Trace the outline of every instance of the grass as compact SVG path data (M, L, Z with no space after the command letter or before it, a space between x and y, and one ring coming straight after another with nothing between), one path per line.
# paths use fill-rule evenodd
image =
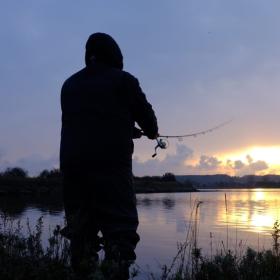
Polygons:
M118 279L115 275L118 271L117 263L105 261L96 262L91 259L81 260L79 270L74 272L70 265L70 243L60 235L61 226L56 226L51 233L46 246L43 246L42 238L43 226L43 218L38 219L37 223L34 230L32 230L27 219L26 225L27 229L27 234L23 234L24 230L20 222L15 223L15 221L4 215L0 215L0 279L5 280L80 280L99 279L97 280ZM133 278L138 272L132 271Z
M210 232L210 256L203 255L201 248L197 248L198 224L198 214L199 208L202 203L201 201L196 201L191 212L191 221L193 221L188 230L185 242L178 244L178 252L170 266L164 265L160 276L151 275L151 279L170 280L276 280L280 279L280 225L279 221L275 221L272 231L272 249L257 251L249 247L242 251L235 248L234 252L228 248L228 226L227 228L226 245L222 241L223 248L220 252L213 255L212 240L212 235ZM225 202L226 216L228 214L227 198L225 194Z
M23 228L20 222L16 223L11 219L2 215L0 221L0 279L11 280L40 279L45 280L54 279L74 279L69 265L69 243L63 239L59 233L60 229L58 225L54 230L48 240L48 245L45 249L42 244L42 239L43 221L41 217L38 221L34 231L32 231L27 220L26 224L28 231L27 236L23 235Z
M174 271L166 277L165 268L164 268L160 279L173 279L179 280L183 279L188 280L231 280L273 280L280 279L280 260L279 255L277 255L271 250L267 250L260 252L258 252L248 247L245 253L241 258L237 256L231 251L215 255L212 259L201 255L199 251L192 251L192 258L196 265L192 266L187 266L181 267L181 263L178 269Z
M47 245L43 246L42 235L44 225L41 217L33 230L26 220L27 233L24 232L22 224L4 215L0 216L0 280L23 280L27 279L36 280L74 280L81 279L85 280L94 279L118 279L112 277L115 264L102 262L94 263L89 260L82 260L82 268L79 275L75 274L71 268L70 263L70 253L69 242L62 237L60 233L60 227L56 226L49 236ZM196 201L192 209L192 223L187 229L185 242L178 244L178 251L170 266L164 265L160 275L152 273L148 276L149 279L172 280L274 280L280 280L280 223L276 221L273 228L271 249L258 252L248 247L242 255L238 252L229 250L225 245L222 251L213 255L212 250L210 256L203 255L202 249L198 247L197 237L198 239L199 220L198 218L201 201ZM140 272L134 269L131 276L131 279Z

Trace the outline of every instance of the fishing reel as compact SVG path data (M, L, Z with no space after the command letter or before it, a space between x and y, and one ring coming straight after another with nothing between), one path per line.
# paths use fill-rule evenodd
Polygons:
M158 148L163 149L167 149L169 145L168 141L166 139L160 138L156 138L157 144L155 147L155 152L152 156L153 158L156 157L157 153L157 150Z
M155 153L152 156L153 158L156 157L158 148L163 149L167 149L169 145L168 141L164 138L166 137L162 137L160 138L156 138L157 144L154 149L155 149ZM144 132L140 129L136 127L134 127L133 130L133 139L138 139L142 137L142 136L146 136Z
M154 149L155 149L155 153L152 156L153 158L156 157L158 148L163 149L167 149L169 145L167 138L169 139L170 138L176 139L180 142L183 141L184 138L190 137L194 137L202 135L204 135L207 133L213 132L213 131L218 129L226 125L232 121L233 120L230 120L221 124L206 130L193 133L177 135L157 135L160 136L156 138L157 144ZM133 132L133 139L141 138L142 136L146 136L144 132L140 129L136 127L134 127Z

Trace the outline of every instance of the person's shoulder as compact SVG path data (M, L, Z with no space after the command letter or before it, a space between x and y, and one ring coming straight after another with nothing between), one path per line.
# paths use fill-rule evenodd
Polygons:
M131 73L126 71L122 71L123 76L125 81L130 84L133 84L138 85L139 83L138 79L132 74Z
M74 83L78 80L85 74L86 70L86 68L84 68L76 72L69 77L65 80L62 86L62 89L67 87L68 86L72 85Z
M133 80L137 80L137 79L134 75L129 72L122 70L123 76L128 79Z
M109 68L107 72L108 76L118 81L122 81L120 82L125 86L137 86L139 83L137 78L129 72L120 69L114 68Z

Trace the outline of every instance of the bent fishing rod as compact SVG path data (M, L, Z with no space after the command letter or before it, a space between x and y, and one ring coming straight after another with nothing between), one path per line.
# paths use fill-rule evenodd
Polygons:
M191 137L195 137L207 134L212 132L215 130L219 129L233 121L231 120L230 120L220 124L209 129L192 133L179 135L157 135L159 136L155 139L157 143L157 144L154 149L156 150L152 156L153 158L156 157L157 153L157 149L167 149L169 145L168 139L176 139L181 142L184 138ZM140 131L141 135L146 136L143 132L144 131Z

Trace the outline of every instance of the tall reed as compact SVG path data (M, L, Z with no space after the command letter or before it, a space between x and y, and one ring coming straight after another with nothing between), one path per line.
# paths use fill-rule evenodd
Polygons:
M225 203L226 219L226 250L227 252L229 247L228 246L229 234L228 219L228 208L227 197L226 192L224 195L225 199Z

